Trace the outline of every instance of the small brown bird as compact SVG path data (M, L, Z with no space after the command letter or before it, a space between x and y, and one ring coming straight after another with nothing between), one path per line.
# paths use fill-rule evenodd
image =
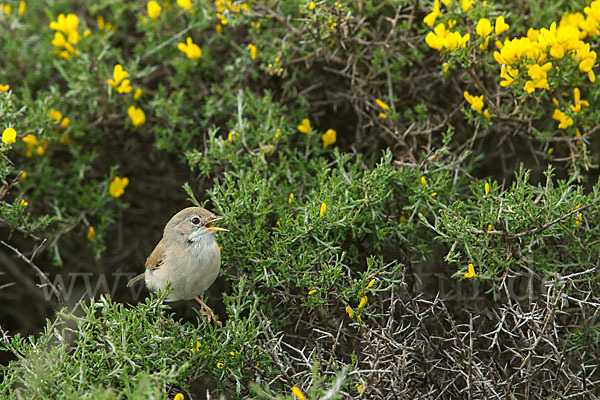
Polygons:
M214 238L215 232L229 230L213 226L215 222L225 217L216 215L201 207L188 207L175 214L165 226L162 238L147 259L145 265L146 271L130 280L126 286L130 287L143 279L148 289L153 291L164 290L170 281L171 291L165 301L173 301L194 299L205 309L201 312L209 317L209 321L215 319L213 311L198 297L213 284L220 271L220 249Z

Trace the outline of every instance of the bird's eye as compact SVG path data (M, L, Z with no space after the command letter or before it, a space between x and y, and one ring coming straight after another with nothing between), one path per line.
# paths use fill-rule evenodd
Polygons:
M194 225L198 225L200 223L200 219L197 217L193 217L191 220L191 221Z

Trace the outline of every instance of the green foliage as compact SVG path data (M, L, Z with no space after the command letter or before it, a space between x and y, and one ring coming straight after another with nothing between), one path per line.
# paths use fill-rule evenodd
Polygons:
M215 376L211 384L225 392L240 393L242 380L259 373L267 379L276 372L270 366L269 359L255 340L260 328L256 320L257 297L245 295L247 288L242 279L231 296L226 296L225 300L229 321L221 330L199 317L193 324L175 321L167 306L162 303L166 293L148 299L134 307L126 307L103 296L88 306L82 305L81 317L62 310L53 322L49 322L40 337L26 340L19 336L4 344L4 350L11 351L20 359L4 369L3 395L7 396L13 388L17 397L49 398L74 398L93 395L114 396L118 393L127 398L171 398L174 389L187 390L188 382L194 377L206 374ZM232 389L227 386L229 382L236 383Z
M133 307L103 296L74 313L62 309L37 337L8 333L0 340L1 349L15 359L0 369L0 394L17 398L171 398L180 391L193 396L208 390L228 398L289 398L294 385L309 398L388 397L465 396L460 387L474 388L472 370L488 377L509 376L506 382L486 383L470 397L490 397L489 389L506 397L523 398L512 370L566 368L580 363L585 376L596 369L600 322L591 308L597 306L600 188L597 182L599 87L594 79L596 31L580 21L594 22L597 2L561 1L550 4L458 1L443 3L429 28L435 1L306 1L250 2L215 0L159 1L160 12L150 13L150 2L60 0L0 6L0 133L11 127L18 137L0 142L0 223L22 255L47 273L139 271L152 241L168 220L167 209L185 207L185 198L228 217L222 224L231 231L217 238L222 247L224 324L221 330L199 318L192 322L175 320L161 293ZM533 313L542 309L543 288L528 294L533 310L511 300L510 279L537 280L560 296L543 316L564 315L560 328ZM439 303L440 281L420 286L422 267L430 265L439 276L477 292L485 304L476 310L470 301L456 298L452 311ZM579 369L570 382L552 378L563 391L538 383L541 398L586 396L585 387L573 395L566 388L580 388ZM469 344L469 362L456 362L468 333L483 341ZM540 35L555 36L554 22L564 35L554 43L530 45ZM482 373L470 363L479 356L500 362ZM548 342L557 360L534 364ZM505 320L524 332L502 340ZM446 42L441 32L452 32L467 40ZM511 27L503 32L492 29L502 16ZM488 325L473 326L472 315L486 315ZM477 24L489 19L491 32L480 35ZM461 340L440 350L434 343L439 337L446 342ZM421 319L431 311L438 326ZM452 371L451 377L438 378L435 371ZM431 387L410 380L426 376Z

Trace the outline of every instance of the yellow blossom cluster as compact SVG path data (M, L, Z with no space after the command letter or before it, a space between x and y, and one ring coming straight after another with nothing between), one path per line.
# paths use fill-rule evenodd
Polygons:
M96 19L98 28L99 30L110 31L115 31L116 27L111 23L106 21L105 20L103 16L98 16Z
M466 101L470 104L471 108L479 114L481 114L485 116L488 121L490 118L490 114L488 109L483 110L484 104L483 95L477 96L471 95L468 91L464 91L463 95Z
M39 141L34 134L27 134L22 140L26 145L26 157L31 158L34 153L40 156L44 154L49 144L48 140L43 140Z
M61 13L55 21L50 22L50 28L56 31L52 43L58 52L59 56L68 60L70 60L72 55L77 55L78 53L74 46L79 42L80 36L78 31L79 21L78 17L74 14L65 15Z
M564 14L559 23L560 27L567 26L571 26L577 28L580 32L579 38L582 39L588 37L592 38L600 34L600 1L595 0L585 7L583 14L579 12L570 14L571 13Z
M113 69L113 77L108 80L109 85L116 89L120 93L129 93L132 91L132 87L130 85L130 79L124 79L128 77L128 72L124 70L120 64L116 64Z
M476 25L476 31L479 36L484 39L484 43L479 46L481 50L487 49L492 32L494 32L495 36L498 36L508 30L510 27L505 21L504 16L500 16L496 19L494 27L491 23L489 19L485 18L481 18Z
M243 2L239 4L235 4L230 0L215 0L214 3L216 10L216 15L220 22L216 26L216 30L219 35L222 31L222 27L228 24L229 22L227 18L229 14L235 14L240 13L243 11L250 11L250 7L247 3Z
M456 25L457 19L451 18L448 22L447 27L442 23L437 24L432 32L429 32L425 38L426 42L430 47L439 51L446 50L453 50L457 48L465 48L467 43L470 39L470 34L462 34L457 31L451 31ZM509 25L505 21L503 16L498 17L493 27L489 19L485 18L480 19L477 24L475 30L484 41L479 47L483 50L487 48L492 32L497 36L509 29ZM440 0L434 0L433 9L422 21L429 27L434 27L437 18L443 15L441 9ZM474 4L474 0L460 0L460 6L463 12L467 12ZM448 7L452 2L452 0L441 0L442 4Z
M12 6L9 4L4 4L0 3L0 14L10 15L12 11ZM18 15L22 17L25 12L26 8L26 2L22 0L23 1L19 1L18 8Z
M444 24L440 23L434 29L434 31L428 33L425 38L426 42L430 47L439 51L445 50L452 50L458 48L465 48L470 38L470 34L461 35L460 32L454 31L454 32L447 30Z
M526 92L531 93L538 89L550 89L547 79L547 75L553 68L553 64L567 57L575 61L580 71L586 73L590 82L595 82L595 75L592 69L596 59L596 53L590 49L590 45L581 40L582 32L578 28L565 24L558 26L554 22L549 28L535 29L529 29L526 37L507 39L500 45L500 51L494 52L494 57L497 62L502 65L500 76L503 79L500 84L506 86L512 85L520 74L526 80L522 87Z
M70 120L67 116L63 118L63 114L61 112L54 109L51 109L49 113L49 117L57 122L61 128L67 128L70 122Z
M345 309L348 315L351 319L355 319L361 323L361 318L360 313L365 307L368 301L368 299L365 293L366 289L371 288L375 283L375 279L371 279L364 289L361 289L358 294L362 296L356 309L356 311L348 305Z
M126 79L129 74L120 64L116 64L113 69L113 76L107 81L110 86L116 89L118 93L129 93L133 90L130 84L130 79ZM145 112L140 108L133 105L128 107L127 112L134 126L137 127L145 123L146 119ZM142 94L142 88L137 88L132 96L134 101L138 100Z
M558 129L566 129L573 126L574 122L573 118L565 112L560 109L558 100L553 97L553 101L556 107L553 113L552 118L558 122ZM584 107L589 107L589 102L581 99L580 88L573 88L573 104L569 105L569 109L574 113L578 113L582 111Z
M321 137L323 143L323 147L325 148L335 143L337 139L337 132L333 129L328 129ZM297 126L298 131L305 134L309 134L312 128L309 119L305 118L301 120L301 124Z

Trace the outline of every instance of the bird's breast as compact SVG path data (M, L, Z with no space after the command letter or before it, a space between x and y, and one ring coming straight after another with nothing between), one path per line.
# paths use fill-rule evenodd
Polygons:
M171 282L171 286L172 290L167 299L171 301L192 299L196 296L201 296L213 283L219 274L221 261L220 256L220 251L217 243L213 241L211 244L199 243L186 244L185 248L178 249L179 251L168 252L165 256L164 264L158 269L153 272L154 278L164 284L162 288L166 287L167 282Z

